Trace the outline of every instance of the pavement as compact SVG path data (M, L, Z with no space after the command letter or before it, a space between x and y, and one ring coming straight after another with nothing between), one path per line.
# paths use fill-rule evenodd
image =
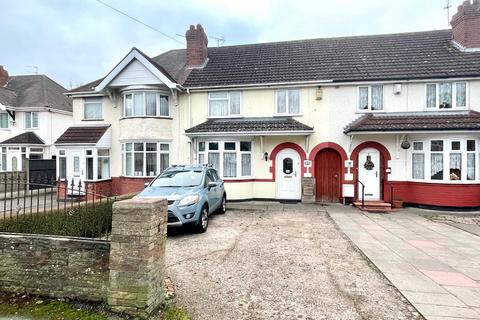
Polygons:
M186 309L197 320L225 319L248 320L264 319L287 320L295 319L310 320L324 319L341 320L367 319L371 320L400 319L411 320L424 319L417 311L364 256L338 228L327 213L328 207L317 205L244 202L240 203L229 203L226 215L212 215L207 233L191 234L186 230L169 230L166 252L166 275L170 277L176 289L175 303Z
M339 227L402 294L427 320L445 320L480 319L480 237L474 233L443 222L433 221L422 216L425 212L419 209L403 209L390 214L376 214L362 213L356 209L342 206L329 206L328 213Z

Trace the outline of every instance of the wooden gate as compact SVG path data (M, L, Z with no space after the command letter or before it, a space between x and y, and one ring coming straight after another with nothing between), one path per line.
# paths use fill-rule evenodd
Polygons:
M337 151L330 149L324 149L317 153L315 160L316 193L317 197L317 201L328 202L337 202L340 200L341 190L341 158Z

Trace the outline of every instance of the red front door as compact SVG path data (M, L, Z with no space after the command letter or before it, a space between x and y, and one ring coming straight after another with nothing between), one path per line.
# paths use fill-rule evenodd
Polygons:
M316 155L315 162L316 192L317 201L332 202L337 202L340 200L341 176L341 158L337 151L330 149L323 149Z

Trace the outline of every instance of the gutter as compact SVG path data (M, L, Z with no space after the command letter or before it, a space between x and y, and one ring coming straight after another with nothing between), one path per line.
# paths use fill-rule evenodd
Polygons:
M426 133L430 133L432 134L449 132L447 133L476 133L480 132L480 128L478 129L451 129L429 130L405 130L387 131L383 130L375 131L356 131L344 132L345 135L350 136L364 134L362 135L383 134L405 134Z
M187 136L194 137L213 136L218 137L219 135L226 136L224 135L233 136L307 136L312 134L316 131L312 130L310 131L254 131L232 132L208 132L190 133L186 133Z

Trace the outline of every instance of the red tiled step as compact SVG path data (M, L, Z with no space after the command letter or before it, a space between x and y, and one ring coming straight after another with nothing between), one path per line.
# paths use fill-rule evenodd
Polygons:
M361 201L357 201L353 203L357 208L363 211L372 212L383 213L392 212L391 204L381 201L365 201L364 204L364 208L362 208L362 203Z

